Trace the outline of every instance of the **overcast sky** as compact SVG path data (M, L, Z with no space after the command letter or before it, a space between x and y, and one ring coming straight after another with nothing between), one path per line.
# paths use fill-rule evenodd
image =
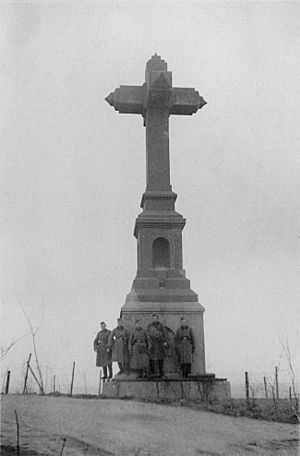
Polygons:
M10 367L13 385L20 385L23 365L32 349L28 326L21 305L35 327L41 325L37 338L38 349L45 374L55 373L60 383L69 382L73 359L77 364L77 385L82 384L85 372L88 384L97 385L97 372L92 344L100 320L106 320L109 328L113 328L136 273L136 244L133 229L145 183L145 132L141 116L118 114L103 99L119 85L142 85L147 60L156 52L166 60L175 86L196 88L208 104L194 116L173 116L170 121L171 178L173 189L178 195L176 209L188 220L183 233L184 268L193 288L205 308L205 331L207 370L234 382L243 381L244 371L248 370L254 381L261 381L264 375L271 377L275 365L280 363L280 378L289 381L287 367L279 338L284 342L288 339L296 369L299 340L299 286L300 112L300 6L298 2L231 2L161 1L129 1L1 3L1 282L3 347L15 338L25 336L4 360L2 375Z

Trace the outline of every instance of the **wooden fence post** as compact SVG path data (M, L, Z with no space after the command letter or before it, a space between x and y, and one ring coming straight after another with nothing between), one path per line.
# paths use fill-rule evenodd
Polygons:
M99 382L98 395L100 398L101 392L101 382L102 372L100 367L99 372Z
M249 381L248 372L245 372L245 387L246 397L247 405L249 405Z
M16 409L15 411L15 415L17 430L17 456L20 456L20 452L19 435L19 421Z
M11 372L9 369L7 372L6 385L5 390L5 394L8 394L9 393L9 389L10 377Z
M41 394L44 395L44 391L42 386L36 376L33 370L30 365L29 363L28 367L29 365L29 369L34 378L36 382L39 387L40 391Z
M278 368L276 365L275 370L275 376L276 392L276 399L279 399L279 392L278 377Z
M27 361L27 365L26 370L24 382L23 394L25 394L27 391L27 384L29 369L30 362L32 354L30 353Z
M265 397L268 401L268 393L267 386L266 377L264 377L264 385L265 393Z
M75 371L75 360L73 363L72 374L71 385L70 396L72 396L73 392L74 375Z
M56 378L55 374L54 376L53 374L53 394L55 394L56 388L55 382Z

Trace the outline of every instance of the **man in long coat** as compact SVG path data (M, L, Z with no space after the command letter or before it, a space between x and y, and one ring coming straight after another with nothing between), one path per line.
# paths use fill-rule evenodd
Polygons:
M158 314L152 314L153 321L148 325L147 330L149 342L150 362L150 375L155 376L161 377L164 375L163 370L163 363L166 356L166 350L168 347L168 335L165 327L159 320Z
M124 326L121 318L118 318L117 323L117 327L113 329L109 336L108 343L108 347L112 352L112 362L118 362L119 370L118 374L122 374L124 371L128 374L128 363L129 361L128 350L129 332Z
M186 323L185 317L181 317L181 325L176 332L174 341L175 345L175 349L181 369L182 375L186 379L191 372L192 356L194 352L195 346L195 342L194 335L192 329Z
M103 376L102 378L104 381L108 379L108 382L112 377L112 367L111 354L108 348L108 341L111 330L110 332L106 327L105 321L100 323L101 330L98 332L93 344L94 346L94 350L97 354L96 361L96 367L103 367ZM110 372L107 372L107 368L108 370ZM109 373L109 376L106 374Z
M137 320L135 324L135 328L131 334L129 340L129 352L131 356L130 367L132 370L136 370L138 375L137 378L148 377L149 373L149 365L148 342L148 335L145 329L142 328L140 320Z

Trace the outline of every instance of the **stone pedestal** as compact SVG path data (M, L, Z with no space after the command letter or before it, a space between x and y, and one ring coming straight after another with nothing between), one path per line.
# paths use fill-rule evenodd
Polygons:
M197 302L166 302L140 301L138 295L133 291L127 295L126 302L121 311L122 317L125 324L129 329L133 329L135 322L137 318L141 320L142 326L146 329L151 322L153 313L158 313L161 322L169 329L171 343L174 335L180 324L180 317L184 315L188 324L193 330L195 338L195 351L193 355L192 372L194 374L205 375L205 355L204 338L203 317L204 309L202 305ZM174 358L171 346L171 349L164 361L164 371L166 374L173 373L178 373L178 367Z
M190 379L162 379L152 380L120 379L116 379L111 382L103 384L103 390L102 397L111 398L143 399L156 400L160 399L173 401L180 400L201 400L206 401L227 400L231 398L230 389L230 383L225 379L216 379L213 374L209 375L191 377Z

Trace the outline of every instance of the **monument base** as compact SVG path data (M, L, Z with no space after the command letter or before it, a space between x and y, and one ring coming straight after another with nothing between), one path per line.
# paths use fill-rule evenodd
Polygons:
M121 310L123 321L127 328L131 331L134 327L134 323L137 318L141 320L142 326L146 329L149 324L153 321L152 314L157 313L161 321L170 331L170 345L173 346L172 338L175 334L180 325L180 318L184 315L187 323L193 330L195 342L195 351L193 355L192 370L192 374L197 375L206 375L205 364L205 353L203 319L204 307L198 302L180 302L170 301L166 302L162 301L157 302L153 301L141 301L133 289L127 296L126 301ZM170 352L165 359L164 370L165 374L178 371L178 367L174 365L174 353Z
M230 384L226 379L215 378L214 374L208 374L201 376L192 376L186 379L165 378L151 379L139 379L127 377L120 378L103 384L103 391L102 396L107 398L134 399L143 399L156 400L160 399L169 400L201 400L205 401L226 400L231 399Z

